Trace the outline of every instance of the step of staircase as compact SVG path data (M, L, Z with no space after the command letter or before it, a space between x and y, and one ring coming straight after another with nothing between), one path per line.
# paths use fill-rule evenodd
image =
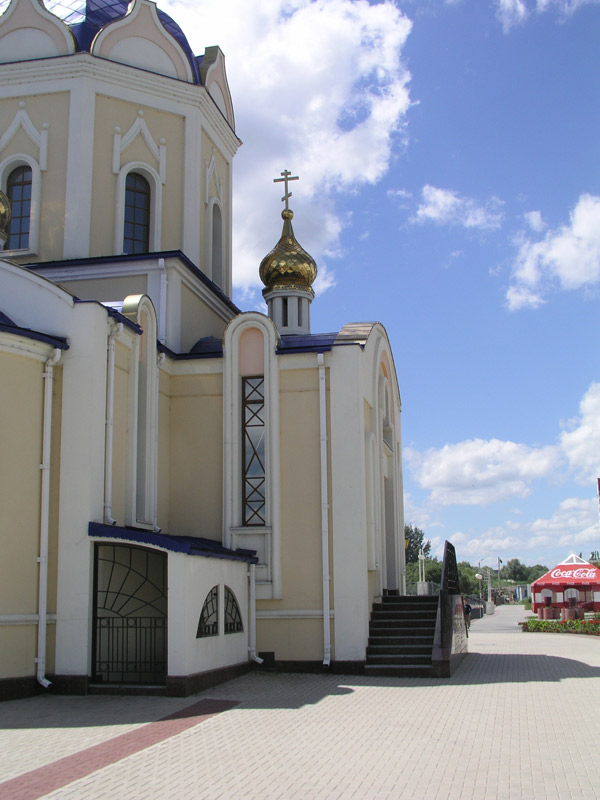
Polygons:
M382 602L374 604L371 617L365 668L365 674L376 676L401 677L426 677L432 673L432 651L437 613L438 597L421 597L383 596Z

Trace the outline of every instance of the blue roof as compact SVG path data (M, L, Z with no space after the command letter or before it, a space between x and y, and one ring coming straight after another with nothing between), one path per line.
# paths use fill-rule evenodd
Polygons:
M100 30L108 24L125 16L129 5L128 0L46 0L45 4L46 8L64 21L70 28L75 38L79 50L89 52L93 39ZM185 35L177 23L164 11L157 9L159 19L165 29L178 43L184 51L188 59L196 83L200 83L200 75L196 59Z
M88 528L88 535L93 537L114 538L132 542L160 547L169 551L183 553L189 555L228 560L243 561L249 563L257 563L258 559L254 550L240 549L232 550L223 546L220 541L186 536L179 536L126 527L113 526L94 522L90 522Z

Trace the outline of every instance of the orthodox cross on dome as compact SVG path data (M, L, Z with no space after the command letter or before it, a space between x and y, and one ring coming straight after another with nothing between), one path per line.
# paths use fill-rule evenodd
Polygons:
M282 177L274 179L273 178L273 182L284 182L285 186L285 195L281 198L282 202L285 202L285 209L289 211L289 199L293 193L288 191L288 185L289 181L297 180L300 178L297 176L291 177L291 172L286 169L281 174Z

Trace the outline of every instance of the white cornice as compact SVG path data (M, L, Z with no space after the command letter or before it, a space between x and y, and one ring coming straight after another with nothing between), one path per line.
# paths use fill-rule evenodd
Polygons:
M75 280L106 279L136 275L146 275L161 270L158 258L141 261L126 261L106 262L98 264L73 265L68 267L52 267L35 264L31 266L34 273L44 277L57 284ZM165 260L166 270L174 270L180 276L182 283L192 290L206 305L211 310L227 323L236 316L235 312L231 309L198 277L183 263L176 258L169 258ZM123 298L112 298L116 301Z
M19 355L31 358L44 363L52 354L54 350L54 345L30 338L18 331L12 332L4 331L0 331L0 352L10 353L14 355Z
M147 106L186 117L185 103L190 106L190 110L200 109L208 134L223 143L231 160L241 143L204 87L171 78L82 53L71 56L0 64L0 99L13 98L18 92L19 97L69 91L71 82L81 79L86 79L94 82L96 92L137 104Z

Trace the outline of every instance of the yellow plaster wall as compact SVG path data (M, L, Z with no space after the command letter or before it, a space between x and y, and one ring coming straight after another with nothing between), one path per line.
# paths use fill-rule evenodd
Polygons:
M100 302L111 302L123 300L127 296L147 293L147 278L145 274L137 275L99 279L65 281L61 283L64 288L80 299L89 300L96 300Z
M171 376L170 414L169 529L169 533L221 539L222 533L223 416L222 379L220 375L207 375Z
M181 296L181 352L188 352L199 339L206 336L212 336L221 339L223 335L226 323L221 317L216 314L198 297L184 285L182 285Z
M34 660L37 652L37 624L28 625L0 626L0 652L2 656L0 660L0 679L7 678L19 678L35 675L37 668ZM48 626L49 629L55 626Z
M117 175L112 172L114 126L120 127L121 135L125 136L138 117L138 109L142 110L151 135L158 147L161 137L166 141L166 181L162 186L162 213L161 250L182 249L182 227L185 129L183 117L144 106L97 94L96 101L95 119L94 166L92 200L91 256L112 255L114 248L114 214L106 213L107 208L113 208L115 203ZM159 171L159 163L145 143L143 137L139 136L121 153L120 168L133 161L143 161Z
M11 456L0 461L0 485L2 489L2 502L0 506L0 530L2 534L2 557L0 561L0 611L5 614L36 614L38 604L38 565L40 525L41 453L43 401L43 361L8 353L0 353L0 369L2 373L0 384L0 437L3 452ZM35 673L36 626L0 626L0 677L17 677Z
M48 124L47 170L41 173L41 204L43 211L40 217L39 247L37 257L30 254L14 259L24 263L40 260L55 260L63 257L64 226L69 108L69 92L58 92L50 94L27 96L25 109L36 129L40 132L44 124ZM40 151L21 127L2 151L2 160L13 154L27 153L39 161ZM4 132L9 126L18 110L20 97L0 101L0 132Z
M321 661L323 657L323 628L322 619L287 619L257 619L257 648L259 652L274 652L276 661Z

